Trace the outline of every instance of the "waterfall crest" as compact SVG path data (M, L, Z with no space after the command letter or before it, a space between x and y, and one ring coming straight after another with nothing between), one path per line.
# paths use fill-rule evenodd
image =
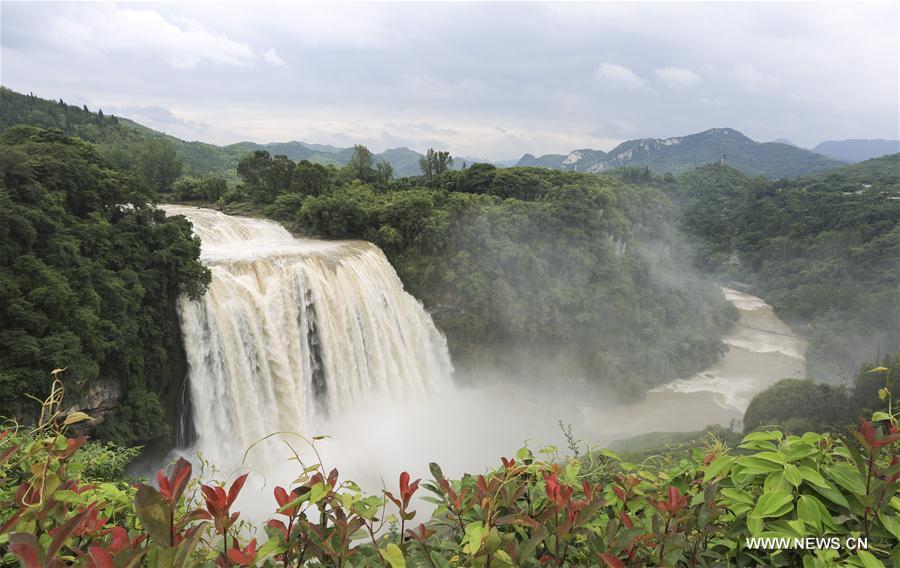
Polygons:
M219 463L234 463L250 445L272 432L289 431L311 435L317 420L351 411L354 405L373 393L395 397L441 389L451 384L452 366L444 338L419 302L403 290L402 283L380 249L365 241L325 241L295 238L279 224L270 221L226 215L209 209L164 204L168 215L184 215L192 224L202 243L201 261L212 270L212 281L205 296L197 302L183 297L179 309L189 369L197 447L205 457Z

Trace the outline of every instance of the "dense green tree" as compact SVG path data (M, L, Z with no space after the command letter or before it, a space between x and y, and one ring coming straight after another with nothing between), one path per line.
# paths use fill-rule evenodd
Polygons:
M334 167L328 167L310 162L306 160L302 160L296 164L292 181L290 187L290 192L295 193L299 193L306 196L312 196L319 195L327 191L332 186L334 175Z
M186 372L175 302L181 294L201 295L210 275L199 262L199 241L192 238L189 224L181 218L171 219L148 204L146 186L130 175L112 169L92 145L56 131L15 126L0 135L0 415L27 418L35 403L27 396L43 397L48 390L51 369L68 367L67 391L72 402L99 380L115 382L124 395L118 415L107 417L100 432L122 444L141 444L165 438L175 410L173 401Z
M448 151L439 151L429 148L424 156L419 161L421 171L426 178L430 180L440 175L451 168L453 163L453 159Z
M389 162L385 161L379 161L376 167L376 181L381 184L385 184L389 182L393 177L393 168Z
M183 161L178 157L172 144L163 139L154 138L146 140L142 145L137 162L138 171L152 188L159 194L171 192L175 182L182 175Z
M843 387L813 382L809 380L786 379L780 381L754 397L747 409L743 419L745 432L750 432L760 428L765 429L771 426L781 426L793 433L801 434L807 431L843 431L847 424L859 420L850 409L848 391Z
M223 178L213 175L200 178L188 177L183 177L175 183L172 193L172 197L178 201L187 201L200 200L206 202L216 202L227 190L227 183Z
M369 182L376 180L376 171L373 166L373 154L368 148L362 145L354 145L353 153L346 167L349 177L364 182Z

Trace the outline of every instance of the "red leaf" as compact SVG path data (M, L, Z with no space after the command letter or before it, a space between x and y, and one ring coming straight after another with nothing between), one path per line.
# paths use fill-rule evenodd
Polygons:
M399 481L401 496L404 495L409 485L410 475L408 472L404 471L400 475Z
M0 456L0 465L3 465L18 449L21 445L12 445L3 452Z
M619 511L619 517L623 524L629 529L633 528L633 523L629 516L623 511Z
M588 480L584 480L582 486L583 492L587 500L593 500L593 489Z
M280 486L276 486L274 490L274 495L277 503L280 507L284 507L290 500L288 496L287 492L284 488Z
M863 418L861 418L861 422L860 431L863 435L869 447L871 447L875 441L876 435L875 431L871 424Z
M25 568L42 568L42 564L40 558L40 548L35 537L33 535L22 533L11 534L9 547L10 551L20 559Z
M110 529L111 538L111 542L109 546L109 549L115 552L123 550L131 544L126 531L123 527L117 526Z
M278 529L283 535L287 540L289 537L286 525L282 521L273 519L267 522L266 525Z
M90 568L115 568L114 560L109 550L105 549L98 545L93 545L89 547Z
M625 568L624 563L615 556L611 554L607 553L602 553L598 556L603 560L607 567L612 568Z
M249 474L244 474L235 480L231 486L228 493L227 505L230 507L234 502L239 494Z
M900 440L900 434L892 434L876 440L872 446L876 449L889 445L898 440Z
M668 505L670 510L673 510L677 508L679 504L681 495L677 487L673 486L669 486L668 491Z
M192 473L192 464L183 458L180 458L173 468L173 472L170 479L171 501L173 504L178 501L186 488Z
M58 456L62 458L67 458L72 456L88 439L87 435L83 435L76 438L70 438L66 440L67 444L67 448Z
M167 500L171 502L172 493L170 484L168 479L165 474L164 470L161 469L157 471L156 476L160 494Z
M47 558L52 558L67 539L72 535L75 530L94 507L94 504L90 508L72 517L63 525L57 528L53 539L46 552Z
M246 566L250 565L254 562L256 555L256 539L253 539L243 550L239 549L236 540L233 540L233 548L228 550L228 557L234 562L242 566Z

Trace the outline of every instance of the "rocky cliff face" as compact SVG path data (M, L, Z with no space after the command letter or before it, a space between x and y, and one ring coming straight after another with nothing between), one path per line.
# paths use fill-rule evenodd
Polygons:
M66 413L78 411L88 414L93 420L94 425L100 424L109 416L117 411L122 400L122 386L119 382L110 380L96 380L84 386L80 394L70 401L71 405L66 409Z

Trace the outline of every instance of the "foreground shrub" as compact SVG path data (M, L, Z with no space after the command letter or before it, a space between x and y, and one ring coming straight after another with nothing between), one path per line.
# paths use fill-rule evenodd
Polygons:
M228 484L203 484L194 479L192 465L183 459L156 475L156 486L115 482L86 483L71 474L70 466L85 437L67 438L66 427L87 417L59 414L58 407L46 409L39 427L27 437L10 428L0 432L0 547L7 547L6 565L17 559L26 567L75 565L90 566L392 566L494 566L827 566L832 565L883 566L900 561L900 499L898 495L900 431L894 417L881 413L873 423L865 420L848 436L811 433L784 436L780 431L751 432L734 451L717 442L638 465L626 462L610 451L591 452L580 458L559 459L551 447L543 461L525 447L492 472L448 480L438 465L431 464L432 479L423 483L402 472L397 489L367 496L352 481L340 481L337 470L325 471L319 463L305 465L293 486L273 488L273 517L254 534L234 507L248 474ZM851 548L811 551L794 548L771 550L754 547L749 538L799 538L865 539L867 550ZM428 521L412 527L417 501L423 494L436 507Z

